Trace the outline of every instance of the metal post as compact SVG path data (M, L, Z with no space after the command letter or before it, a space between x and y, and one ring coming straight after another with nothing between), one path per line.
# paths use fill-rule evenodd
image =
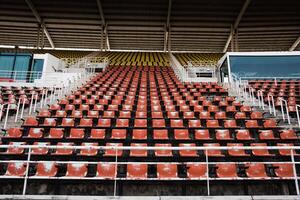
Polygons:
M35 100L34 107L33 111L36 112L37 103L38 99L38 94L35 95Z
M3 111L4 105L5 104L1 104L0 107L0 122L2 119Z
M10 104L7 104L7 107L5 119L3 128L6 129L8 117L9 114Z
M44 101L43 97L44 99L44 94L45 90L43 88L42 93L40 103L40 108L44 107L43 106L43 99Z
M297 175L296 166L294 158L294 151L295 150L291 149L291 159L293 167L293 172L295 183L296 191L297 195L300 195L299 188L298 179Z
M18 118L20 106L20 99L21 101L20 97L18 100L17 109L15 117L15 121L16 123Z
M210 196L210 188L209 173L209 169L208 158L208 154L207 150L205 150L205 154L206 164L206 169L207 173L206 171L207 175L206 177L207 179L207 195Z
M283 107L282 99L280 97L279 101L280 99L280 103L282 115L283 121L285 121L285 115Z
M117 148L118 150L117 146L113 147L115 148L115 173L114 188L114 197L116 197L117 193L117 170L118 164L117 166L118 160L118 152Z
M22 106L20 119L21 118L23 118L23 116L25 105L25 99L22 99L22 104L23 102Z
M33 91L30 102L29 113L29 115L31 115L33 103L35 91Z
M272 101L273 111L274 116L276 116L276 112L275 105L274 98L275 97L271 96Z
M270 114L272 114L272 110L271 106L270 95L268 93L267 99L268 97L268 102L269 110Z
M28 156L26 164L26 171L24 179L23 191L22 195L26 195L27 182L28 178L29 164L30 159L31 155L31 147L29 147L28 152Z

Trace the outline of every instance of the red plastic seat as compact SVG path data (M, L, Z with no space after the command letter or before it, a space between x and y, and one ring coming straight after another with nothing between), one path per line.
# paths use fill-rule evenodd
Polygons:
M134 122L134 127L139 128L146 128L147 126L147 119L135 119Z
M250 155L245 153L245 150L241 149L234 148L236 147L242 147L244 146L243 143L228 143L227 145L228 147L232 147L235 149L228 149L228 154L231 156L248 156Z
M38 163L36 167L36 172L35 176L42 177L55 177L58 171L57 167L55 162L49 161L45 161L41 163Z
M51 127L55 127L56 125L56 118L45 118L43 125L44 126Z
M123 150L107 149L106 148L104 155L102 156L116 156L117 153L117 156L122 156L123 154ZM124 145L121 143L106 143L106 147L121 147Z
M100 127L110 127L111 125L111 119L101 119L101 117L98 121L97 126Z
M51 115L50 111L46 109L42 109L37 116L37 117L42 118L51 117Z
M250 118L253 119L263 119L263 113L262 113L258 111L253 111L252 113L251 111Z
M51 145L50 144L49 142L34 142L33 145L37 145L40 147L36 148L32 148L32 152L31 150L32 155L44 155L48 154L49 150L50 149L46 148L47 145Z
M245 122L246 128L259 128L259 126L257 120L246 120L246 124Z
M201 119L210 119L211 117L210 112L205 111L201 111L203 112L200 112L199 117Z
M274 171L276 176L282 178L290 178L294 177L294 171L293 166L292 164L284 163L277 163L279 164L275 164L271 165L275 168Z
M57 110L55 116L55 117L60 118L64 118L68 115L67 114L64 110Z
M267 147L267 144L265 143L251 143L251 146L256 147L262 147L262 149L254 149L252 150L252 154L255 156L273 156L273 154L270 154L268 149L267 149L263 147Z
M147 179L148 169L148 165L146 164L128 164L127 167L127 179Z
M13 163L8 163L7 168L5 175L6 176L15 176L20 177L25 176L26 170L26 163L24 162L15 162Z
M265 120L263 124L264 127L267 128L276 128L277 127L277 123L275 119L267 119L269 120Z
M259 139L262 140L274 140L279 138L275 138L274 135L274 134L272 130L259 130Z
M126 129L114 129L112 130L111 139L126 139L126 135L127 133Z
M120 127L125 128L129 127L129 119L117 119L116 122L116 127Z
M88 112L87 117L90 118L99 118L99 112L96 110L91 110L89 111Z
M119 118L123 118L130 119L131 117L131 111L120 111L119 114Z
M198 179L207 178L207 165L205 164L187 164L187 177L190 179Z
M175 128L179 128L184 127L183 122L181 119L171 119L170 122L171 127Z
M10 138L21 138L23 134L23 129L21 128L9 128L6 135L3 137Z
M117 166L115 164L105 163L99 163L97 166L97 177L99 177L105 179L115 179L117 174L117 169L116 171Z
M54 111L61 110L61 106L59 105L60 104L67 104L68 102L68 100L64 100L66 101L61 100L59 103L59 104L58 104L54 104L50 105L50 108L49 109Z
M27 118L26 118L22 126L32 126L35 127L33 126L38 126L38 122L35 117L29 117Z
M163 119L153 119L152 122L152 127L155 128L163 128L167 125L165 125L165 120Z
M177 140L188 140L190 139L189 135L189 131L186 129L175 129L174 132L174 138Z
M162 130L153 130L153 139L158 140L167 140L169 139L168 134L168 130L164 130L166 129Z
M237 125L235 120L224 120L224 127L227 128L237 128Z
M242 106L240 109L241 112L245 112L248 113L252 111L250 110L252 110L250 106Z
M216 139L219 140L231 140L233 139L230 134L229 130L227 129L221 130L219 129L215 131Z
M194 113L195 112L189 111L187 112L183 112L183 115L184 119L191 119L195 118Z
M8 150L4 153L9 154L13 154L20 155L24 153L24 148L20 147L23 145L25 145L25 142L9 142L9 145L13 145L17 147L10 147L6 149Z
M179 155L183 157L197 157L198 155L196 150L190 149L185 149L183 150L179 150ZM192 143L184 143L179 144L179 147L196 147L196 144Z
M239 140L254 140L254 138L252 138L248 129L243 129L239 130L236 130L236 139Z
M246 119L247 117L246 118L246 113L244 112L236 112L236 114L234 116L235 119Z
M226 108L226 112L230 113L235 112L236 112L236 107L234 106L227 106Z
M104 139L105 137L105 129L91 129L91 133L90 138L93 139Z
M195 130L195 139L198 140L210 140L213 138L210 138L209 130L205 129L201 130L201 129L199 130Z
M72 139L80 139L84 138L85 134L85 129L73 128L70 130L70 134L69 138Z
M135 115L136 118L142 119L146 119L147 117L147 112L145 111L137 111Z
M277 143L277 146L282 147L287 147L287 149L280 149L278 150L279 154L279 155L284 156L291 156L292 152L294 156L299 156L299 154L297 154L295 150L288 149L288 147L292 147L295 145L291 143Z
M73 110L71 116L69 117L76 118L82 118L83 116L82 111L78 110Z
M293 140L298 139L298 137L293 129L289 129L287 130L282 130L280 133L280 138L284 140Z
M133 157L147 157L147 150L143 149L133 149L131 150L130 151L130 156ZM131 145L129 146L134 147L147 147L147 144L145 143L131 143Z
M151 114L152 118L157 119L162 119L163 117L163 113L161 112L152 112Z
M220 127L219 124L218 120L207 120L206 123L207 128L219 128Z
M222 157L224 156L221 151L222 150L216 149L212 149L210 150L204 150L204 153L208 155L206 156L218 157ZM218 143L204 143L203 146L206 147L220 147L220 144Z
M87 147L91 147L90 148L85 149L81 149L80 154L80 155L87 156L96 156L98 154L98 150L94 148L91 148L94 147L98 146L98 143L82 143L81 146Z
M62 148L57 148L55 152L55 153L52 154L56 155L69 155L73 154L73 149L71 148L66 147ZM73 143L64 143L61 142L57 143L57 146L73 146Z
M52 139L60 139L64 137L64 129L62 128L51 128L49 132L49 136L48 137Z
M208 106L208 112L210 112L214 113L219 111L219 107L215 105L212 105Z
M218 111L220 112L216 112L214 118L217 119L227 119L226 112L222 111Z
M77 126L82 127L92 127L93 125L93 120L91 119L86 118L82 118L81 120L80 118L80 124Z
M30 128L29 131L28 137L31 138L39 138L43 137L43 135L44 129L42 128Z
M157 164L157 175L158 179L176 179L177 177L177 165L175 164Z
M133 129L132 135L132 139L143 140L147 139L147 130L145 129Z
M171 119L178 119L179 117L179 113L176 111L170 111L172 112L167 112L167 117Z
M195 105L194 108L194 112L202 112L204 110L203 106L199 105Z
M62 121L61 126L66 127L74 127L75 123L74 119L72 118L63 118Z
M266 173L265 166L263 163L248 163L250 164L245 164L246 170L246 174L249 178L256 179L264 179L268 177Z
M236 178L238 177L237 173L237 169L235 164L231 163L220 163L222 164L217 164L216 166L217 170L216 168L216 173L218 178L224 178L228 179L227 178L231 179L232 178Z
M78 163L74 164L76 163L70 163L67 165L67 169L66 176L71 177L85 177L87 174L87 164Z
M194 120L189 120L188 125L189 123L189 128L200 128L201 126L201 121L196 119L192 119Z
M104 111L102 117L105 118L115 118L115 111Z
M160 157L171 157L172 155L172 150L164 149L159 149L154 151L155 155L155 156ZM155 146L156 147L170 147L173 145L169 144L160 144L156 143Z

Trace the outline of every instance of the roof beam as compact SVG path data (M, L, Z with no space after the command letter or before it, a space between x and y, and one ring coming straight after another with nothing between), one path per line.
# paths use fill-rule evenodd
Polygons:
M231 31L228 37L227 41L223 50L223 52L224 54L227 50L231 40L232 40L234 33L238 27L243 15L244 15L245 12L247 8L251 1L252 0L245 0L245 1L242 8L241 9L238 16L237 17L233 25L232 26Z
M168 3L168 9L167 18L164 34L164 53L167 49L167 44L170 43L169 37L170 21L171 12L172 4L172 0L169 0ZM170 45L169 46L170 48Z
M101 18L101 25L103 30L104 27L104 31L103 31L106 37L105 39L106 41L106 45L108 50L110 50L110 46L108 34L108 27L106 21L105 23L104 13L102 7L101 0L96 0L97 2L98 11ZM101 42L102 40L102 30L101 31Z
M39 24L41 24L41 25L43 28L45 34L52 48L55 48L55 46L51 37L47 29L45 24L42 19L38 13L36 9L31 1L32 0L25 0L32 12Z
M299 36L289 49L289 51L294 51L296 48L300 43L300 36Z

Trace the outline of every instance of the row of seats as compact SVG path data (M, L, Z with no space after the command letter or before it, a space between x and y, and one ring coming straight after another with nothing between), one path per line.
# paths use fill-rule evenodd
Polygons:
M204 66L207 66L216 65L217 63L223 55L224 54L218 53L174 53L175 56L180 63L181 65L186 66L188 65L188 62L193 61L191 62L196 62Z
M293 153L294 156L300 156L295 150L291 151L292 150L286 149L272 150L272 154L268 149L264 148L269 146L265 143L251 143L250 146L258 148L258 149L247 150L241 149L234 149L222 150L218 149L206 150L184 149L177 151L169 149L146 150L142 147L148 147L147 143L132 143L127 146L134 147L140 147L143 149L133 149L129 150L129 157L146 157L150 156L150 152L154 152L154 156L159 157L171 157L177 153L178 151L178 155L182 157L200 157L205 155L215 157L224 157L225 155L229 156L238 157L261 156L267 157L280 156L289 156ZM40 147L31 149L32 155L46 155L51 153L51 155L73 155L76 150L67 147L70 146L74 146L74 143L70 142L60 142L55 145L60 146L65 146L65 148L60 148L53 150L46 147L46 146L50 145L50 142L34 142L33 145L40 145ZM109 156L113 157L117 155L118 156L124 156L127 150L118 150L110 149L97 151L99 150L95 148L88 148L80 150L75 154L82 156L97 156L100 154L104 156L104 157ZM9 145L13 145L16 147L9 147L6 151L2 151L1 154L10 155L20 155L25 153L25 149L21 146L27 144L24 142L10 142ZM157 143L153 146L158 148L165 147L172 147L172 143ZM122 147L124 143L106 143L104 147ZM177 146L182 147L197 147L196 143L181 143ZM220 147L220 143L203 143L203 147ZM99 147L98 143L82 143L81 146L86 147ZM227 143L227 147L244 147L243 143ZM291 143L278 143L277 146L280 147L292 147L295 146ZM262 147L260 149L257 147Z
M113 163L98 163L95 169L91 170L92 166L88 164L78 163L61 164L53 162L44 162L36 164L30 167L35 168L29 172L29 178L47 178L51 177L70 178L87 178L110 179L122 178L129 179L145 180L149 179L168 180L184 178L191 179L205 179L210 178L218 180L225 179L233 180L240 179L280 179L290 179L295 176L292 164L284 163L273 164L255 163L249 163L242 165L237 165L233 163L222 163L211 166L207 166L205 163L171 164L158 164L154 165L142 164L137 164L117 165ZM6 171L3 176L11 176L20 177L25 176L27 164L24 162L19 162L15 163L8 163Z

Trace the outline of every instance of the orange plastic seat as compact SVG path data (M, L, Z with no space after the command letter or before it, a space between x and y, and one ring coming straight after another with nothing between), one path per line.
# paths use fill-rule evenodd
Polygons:
M38 163L36 167L36 172L35 176L42 177L55 177L58 171L57 167L55 162L49 161L45 161L41 163Z
M256 147L262 147L262 149L254 149L252 150L252 154L255 156L273 156L273 154L270 154L268 149L267 149L263 147L267 147L267 144L265 143L251 143L251 146Z
M194 113L195 112L189 111L185 112L183 112L183 115L184 119L191 119L195 118Z
M264 127L267 128L276 128L277 127L277 123L275 119L267 119L269 120L265 120L263 124Z
M224 127L227 128L237 128L237 125L235 120L224 120Z
M172 155L172 150L166 149L159 149L154 151L155 155L155 156L160 157L171 157ZM173 145L169 144L160 144L156 143L155 146L156 147L170 147Z
M69 117L76 118L82 118L83 116L82 111L78 110L73 110L71 116Z
M279 164L275 164L271 165L275 168L274 171L276 176L282 178L290 178L294 177L294 171L293 166L292 164L284 163L277 163Z
M246 124L245 122L246 128L259 128L259 126L257 120L246 120Z
M114 164L108 163L99 163L97 166L97 177L100 177L104 179L115 179L115 178L117 174L117 172L116 167L118 167Z
M125 129L114 129L112 130L111 139L126 139L127 130Z
M139 128L146 128L147 126L147 119L135 119L134 122L134 127Z
M135 115L136 118L142 119L146 119L147 117L147 112L145 111L137 111Z
M246 119L247 117L246 118L246 113L244 112L236 112L234 116L235 119Z
M183 157L196 157L198 156L197 151L198 150L187 149L183 149L185 150L179 150L179 155ZM179 147L196 147L196 144L192 143L183 143L179 144Z
M147 130L145 129L133 129L132 135L132 139L143 140L147 139Z
M219 129L215 131L215 135L217 140L231 140L233 139L230 134L229 130L227 129L221 130Z
M123 154L123 150L107 149L106 148L104 155L102 156L116 156L116 155L118 156L122 156ZM106 147L121 147L124 145L121 143L106 143Z
M3 137L10 138L21 138L23 134L23 129L21 128L9 128L6 135Z
M274 135L274 134L272 130L259 130L259 139L262 140L274 140L279 138L275 138Z
M236 178L238 177L237 173L237 169L235 164L231 163L220 163L222 164L217 164L216 166L217 170L216 168L216 173L218 178Z
M50 111L46 109L42 109L37 116L37 117L42 118L52 117L51 116L51 115Z
M102 117L105 118L115 118L115 111L107 110L109 111L104 111Z
M148 165L146 164L128 164L127 167L127 179L147 179L148 169Z
M157 164L157 175L158 179L172 179L177 178L177 165L175 164Z
M262 163L248 163L250 164L245 164L246 170L246 175L250 178L259 179L263 179L268 177L266 173L265 165Z
M56 125L56 118L45 118L43 125L44 126L51 127L55 127Z
M120 127L125 128L129 127L129 119L117 119L116 122L116 127Z
M200 112L199 117L201 119L210 119L211 117L210 112L205 111L201 111L203 112Z
M282 147L287 147L287 149L280 149L278 150L279 154L279 155L284 156L291 156L292 153L292 151L294 156L299 156L299 154L297 154L295 150L288 149L288 147L292 147L295 145L291 143L277 143L277 146Z
M80 120L80 124L77 126L82 127L92 127L93 125L93 120L88 118L83 118L81 119Z
M251 111L250 118L253 119L263 119L263 113L262 113L258 111L253 111L252 113Z
M180 128L184 127L183 122L181 119L171 119L170 122L171 127L176 128Z
M25 145L25 142L9 142L9 145L13 145L17 147L10 147L6 149L8 150L4 153L8 154L11 154L20 155L24 153L24 148L23 148L20 146Z
M158 140L167 140L169 139L168 134L168 130L162 129L164 130L153 130L153 139Z
M87 147L91 147L86 149L81 149L80 154L80 155L87 156L96 156L98 154L98 150L94 148L91 148L99 145L97 144L99 143L82 143L81 146Z
M119 114L119 118L123 118L130 119L131 117L131 111L120 111Z
M174 138L177 140L188 140L190 139L189 135L189 131L186 129L175 129L174 132Z
M252 140L255 139L251 137L249 130L245 129L241 129L243 130L236 130L236 139L239 140Z
M26 163L24 162L15 162L13 163L8 163L7 168L5 175L6 176L15 176L20 177L25 176L26 170Z
M26 118L22 126L32 126L35 127L33 126L38 126L38 122L35 117L29 117L27 118Z
M41 138L43 137L43 133L44 129L42 128L31 128L30 127L29 132L27 137L32 138Z
M111 125L111 120L109 119L101 119L101 117L98 121L97 126L100 127L110 127Z
M72 139L80 139L84 138L85 134L84 130L85 132L85 130L81 128L73 128L70 130L70 134L69 138Z
M194 120L189 120L188 124L189 126L189 128L200 128L201 126L201 121L196 119L192 119Z
M228 154L231 156L250 156L250 155L245 153L245 150L241 149L233 148L235 149L228 149ZM230 147L242 147L244 146L243 143L228 143L227 146Z
M88 112L87 117L90 118L99 118L99 112L96 110L91 110L89 111Z
M71 148L66 147L62 148L57 148L55 152L55 153L52 154L56 155L72 155L73 153L73 149ZM73 146L73 143L64 143L61 142L57 143L57 146Z
M55 117L60 118L64 118L68 115L67 114L64 110L57 110L55 114Z
M227 119L226 112L222 111L218 111L220 112L216 112L214 118L217 119Z
M152 118L157 119L162 119L163 117L163 113L161 112L152 112L151 114Z
M195 139L198 140L211 140L212 138L210 137L209 130L205 129L198 129L200 130L195 130Z
M36 148L32 148L31 153L34 155L44 155L48 154L49 150L50 149L46 148L47 145L51 145L50 144L49 142L34 142L33 145L37 145L41 147Z
M236 107L232 105L233 106L227 106L226 108L226 112L230 113L235 112L236 112Z
M74 125L75 123L73 118L63 118L61 125L61 126L66 127L74 127Z
M147 150L143 149L131 149L130 152L130 156L133 157L147 157L148 153L147 155ZM131 143L131 145L129 146L134 147L147 147L147 144L145 143Z
M152 122L152 127L157 128L163 128L167 125L165 125L165 120L163 119L153 119Z
M93 139L104 139L105 137L105 129L91 129L91 131L90 138Z
M190 179L196 179L207 178L207 168L206 164L187 164L187 177Z
M85 177L87 174L87 164L75 163L77 164L73 163L69 163L68 165L67 163L67 169L66 176L71 177Z
M224 156L221 151L222 150L216 149L211 149L209 150L204 150L204 153L208 155L206 156L218 157L222 157ZM220 147L220 144L218 143L204 143L203 146L206 147Z
M207 128L219 128L220 127L219 124L218 120L207 120L206 123Z
M284 140L293 140L298 139L298 137L294 130L293 129L290 129L286 130L282 130L280 133L280 138Z

